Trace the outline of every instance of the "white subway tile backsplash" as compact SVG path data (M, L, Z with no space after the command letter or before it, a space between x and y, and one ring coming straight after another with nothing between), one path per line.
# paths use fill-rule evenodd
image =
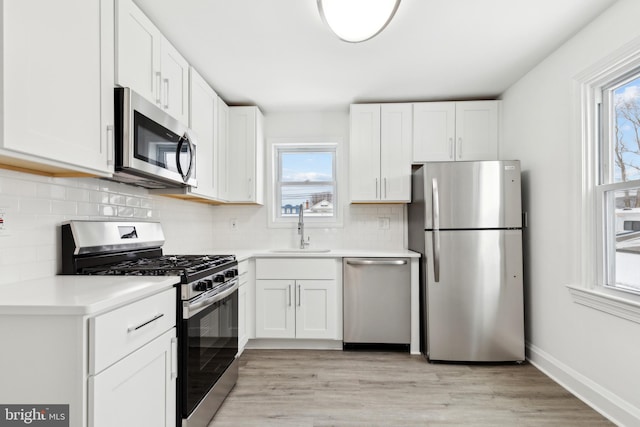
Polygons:
M125 200L125 202L126 206L137 207L141 206L140 205L140 198L138 197L131 196L127 196Z
M0 284L55 274L60 270L60 225L67 220L140 220L161 222L165 235L164 253L193 253L219 249L260 249L278 247L296 247L299 238L295 222L286 228L268 228L268 207L244 205L234 206L213 206L153 195L146 189L94 178L51 178L0 169L0 208L4 209L9 236L0 236ZM311 247L370 249L403 249L405 205L355 205L345 204L342 208L342 225L338 227L306 227L305 232L311 238ZM379 216L389 217L389 229L379 229ZM231 218L236 220L237 229L231 229Z
M83 202L87 202L91 201L91 194L92 194L91 190L80 188L66 188L66 199L69 201Z
M108 217L112 217L117 215L117 207L115 206L105 205L101 205L100 208L100 215Z
M90 216L91 217L100 215L100 206L95 203L82 203L82 202L77 204L77 214L82 217Z
M152 199L148 198L140 198L140 207L149 209L153 208L153 203Z
M113 205L125 205L126 203L126 196L121 194L110 194L109 197L109 203Z
M131 218L134 216L134 209L133 207L123 206L118 206L117 209L117 215L118 217Z
M51 203L51 214L72 215L77 215L77 203L73 201L69 202L65 201L53 200Z
M36 183L36 197L46 199L53 199L64 200L66 195L66 187L59 185L55 185L48 183Z
M109 202L109 194L108 192L100 191L92 191L90 194L90 200L95 203L102 204L108 204Z
M51 200L43 199L24 198L20 200L20 205L19 210L21 214L30 214L28 213L37 214L47 214L51 213Z
M7 178L3 180L3 194L8 195L14 195L24 197L36 197L36 182L32 182L20 179Z

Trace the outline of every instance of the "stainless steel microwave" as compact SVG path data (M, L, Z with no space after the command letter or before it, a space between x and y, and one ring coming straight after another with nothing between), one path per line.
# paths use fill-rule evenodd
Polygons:
M186 126L129 88L116 88L114 97L115 105L115 132L114 145L115 159L113 180L152 189L188 186L196 186L196 142L191 131Z

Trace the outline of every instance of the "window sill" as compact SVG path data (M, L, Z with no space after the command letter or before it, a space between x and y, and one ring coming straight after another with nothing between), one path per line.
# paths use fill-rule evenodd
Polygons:
M605 288L589 289L583 287L571 285L566 285L572 296L574 303L580 304L595 309L636 323L640 323L640 296Z

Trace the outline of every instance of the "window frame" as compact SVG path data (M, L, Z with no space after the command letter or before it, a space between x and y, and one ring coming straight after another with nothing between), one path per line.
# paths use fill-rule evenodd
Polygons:
M581 189L578 198L578 208L582 214L578 234L580 241L579 269L576 278L578 282L567 285L574 302L607 313L635 322L640 324L640 295L617 288L604 286L606 271L605 257L604 210L604 193L609 187L600 184L603 172L600 166L601 146L601 127L602 90L627 75L640 68L640 38L618 49L575 76L573 80L576 137L580 152Z
M631 189L640 189L640 179L616 182L614 175L615 167L615 162L613 146L615 137L615 125L616 117L614 97L614 91L627 83L640 78L640 67L636 67L627 72L610 74L611 80L600 87L601 93L596 106L598 116L596 120L597 128L596 139L598 154L596 167L599 171L595 189L597 210L602 213L597 224L600 240L597 245L601 246L602 260L601 273L598 277L598 285L603 287L634 294L640 295L640 290L617 283L616 264L616 245L612 243L611 238L616 235L616 219L611 217L610 212L615 215L615 202L616 192Z
M270 184L267 189L268 203L271 205L267 208L269 213L268 228L290 228L298 222L298 216L282 216L279 202L281 198L280 175L280 152L329 151L333 152L333 181L313 182L322 185L333 184L334 188L333 200L334 210L334 216L305 216L305 228L334 228L343 226L341 202L343 196L342 185L342 138L336 137L328 137L324 138L271 138L267 142L270 159L267 172Z

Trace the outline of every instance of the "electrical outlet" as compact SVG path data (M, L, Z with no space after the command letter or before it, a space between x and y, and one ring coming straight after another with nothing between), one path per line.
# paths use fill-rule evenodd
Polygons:
M7 221L6 208L1 208L0 206L0 236L8 236L9 234L8 226Z
M386 217L379 217L378 220L378 227L379 229L388 230L390 227L390 218Z
M237 220L236 218L232 218L230 221L230 227L232 230L236 230L238 229L238 225Z

